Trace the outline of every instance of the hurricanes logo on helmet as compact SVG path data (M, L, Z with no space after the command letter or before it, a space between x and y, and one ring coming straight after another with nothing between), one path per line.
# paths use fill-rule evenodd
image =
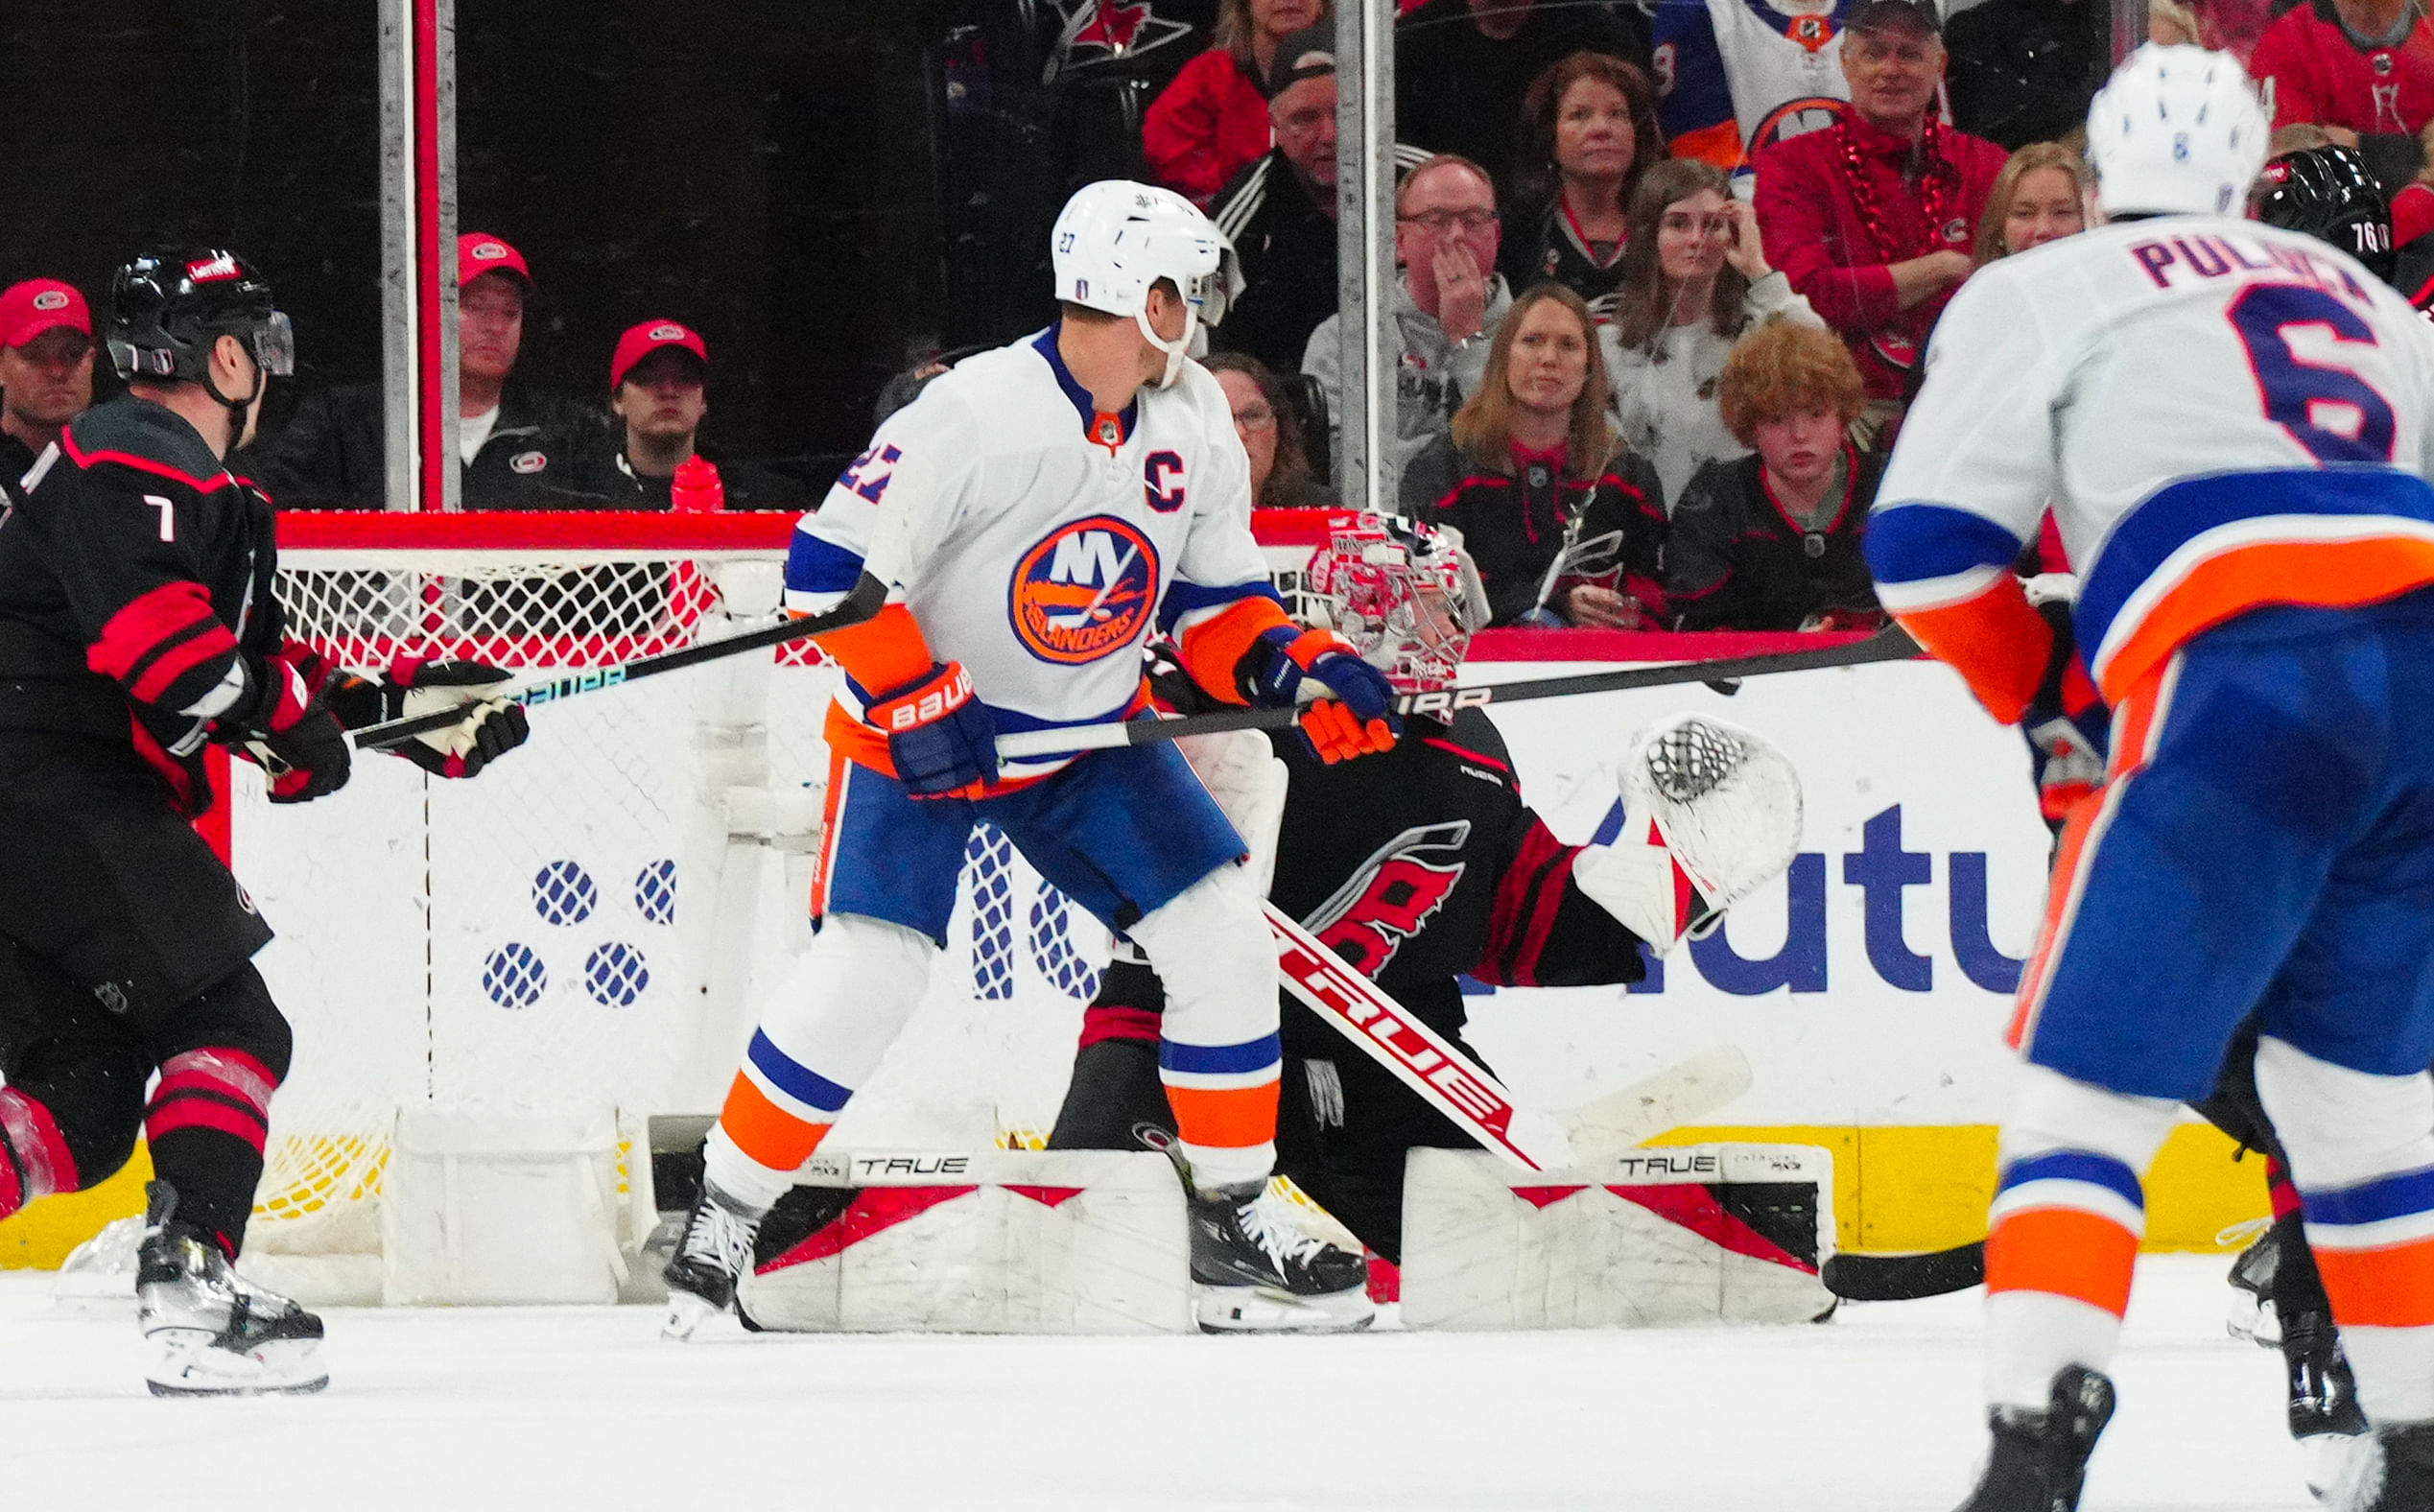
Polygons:
M1139 529L1117 517L1101 515L1060 526L1020 557L1010 581L1008 612L1019 640L1034 657L1059 665L1080 665L1135 645L1149 627L1154 608L1159 569L1155 548Z

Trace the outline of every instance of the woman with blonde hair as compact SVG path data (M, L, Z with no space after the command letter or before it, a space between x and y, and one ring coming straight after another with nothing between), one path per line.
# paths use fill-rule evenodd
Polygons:
M1621 445L1605 414L1606 383L1591 314L1577 293L1548 281L1523 293L1496 332L1481 381L1445 433L1432 439L1405 468L1402 494L1406 514L1459 531L1488 592L1492 625L1527 624L1633 629L1661 624L1663 605L1657 582L1665 518L1661 486L1647 464Z
M2088 198L2093 189L2093 176L2083 155L2059 143L2030 143L2013 153L1994 181L1977 230L1973 255L1977 267L2085 230Z
M1272 137L1267 100L1278 47L1299 31L1328 23L1333 15L1329 0L1221 0L1210 48L1189 61L1148 108L1142 122L1144 154L1157 181L1205 206L1237 174L1270 151Z
M1693 479L1673 514L1666 554L1666 591L1681 628L1770 631L1864 627L1884 623L1860 541L1881 469L1880 460L1856 452L1847 433L1866 403L1865 385L1845 343L1829 330L1780 323L1759 330L1736 347L1720 377L1718 400L1725 421L1753 456L1707 463Z
M1747 454L1719 417L1715 386L1734 344L1746 332L1776 319L1825 328L1808 302L1767 264L1755 213L1732 195L1725 173L1703 160L1678 159L1652 165L1634 192L1613 318L1598 333L1612 385L1614 417L1624 442L1653 462L1668 501L1676 501L1701 464Z

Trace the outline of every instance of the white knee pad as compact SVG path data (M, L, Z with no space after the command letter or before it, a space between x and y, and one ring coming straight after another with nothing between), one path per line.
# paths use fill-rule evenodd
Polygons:
M1279 1020L1276 948L1261 910L1262 899L1245 894L1223 867L1205 878L1128 930L1158 972L1168 993L1164 1035L1186 1044L1238 1045L1276 1031Z
M2434 1157L2434 1081L2424 1073L2395 1076L2357 1072L2315 1057L2281 1040L2268 1036L2259 1039L2255 1073L2260 1098L2288 1156L2294 1179L2303 1192L2336 1190L2427 1165Z
M2002 1127L1998 1159L2000 1165L2060 1149L2085 1150L2115 1158L2141 1176L2177 1122L2181 1104L2170 1100L2128 1096L2071 1078L2044 1067L2022 1063L2012 1096L2010 1112Z
M932 941L912 929L861 915L831 913L762 1011L760 1029L785 1056L851 1090L864 1085L924 996L932 964L940 953Z

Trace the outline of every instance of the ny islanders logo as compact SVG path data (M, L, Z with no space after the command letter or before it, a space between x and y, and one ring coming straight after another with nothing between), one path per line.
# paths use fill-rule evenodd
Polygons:
M1139 529L1120 519L1102 514L1061 526L1024 554L1014 570L1009 592L1009 615L1018 638L1033 655L1063 666L1084 664L1136 643L1150 625L1160 573L1155 549Z

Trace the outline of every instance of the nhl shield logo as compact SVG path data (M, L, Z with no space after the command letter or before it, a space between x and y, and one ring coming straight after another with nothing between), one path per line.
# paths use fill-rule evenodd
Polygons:
M1020 557L1010 581L1008 613L1018 639L1032 655L1051 663L1077 666L1136 645L1150 626L1160 572L1155 548L1139 529L1114 516L1099 515L1058 527Z

